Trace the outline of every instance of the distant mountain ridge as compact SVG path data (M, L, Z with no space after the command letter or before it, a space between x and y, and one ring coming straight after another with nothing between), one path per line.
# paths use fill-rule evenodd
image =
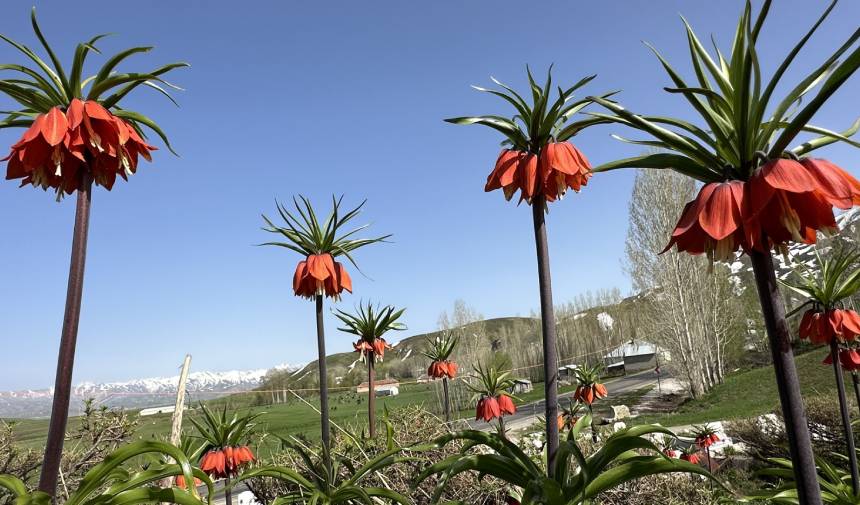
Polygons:
M83 382L73 387L70 411L73 416L81 412L83 400L91 397L100 403L113 407L142 408L172 403L177 388L179 375L168 377L156 377L105 383ZM192 400L210 399L241 391L253 389L259 386L268 373L275 371L291 371L300 368L304 365L292 365L284 364L273 367L249 370L213 371L199 371L189 373L187 384L188 397ZM53 394L53 388L0 392L0 418L32 418L49 416Z

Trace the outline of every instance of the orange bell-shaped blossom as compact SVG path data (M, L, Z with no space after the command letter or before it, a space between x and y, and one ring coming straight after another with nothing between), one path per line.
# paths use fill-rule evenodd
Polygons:
M428 369L428 375L433 379L446 378L453 379L456 375L458 366L454 361L433 361Z
M373 352L373 347L370 343L366 342L362 339L360 339L353 344L355 352L359 352L363 358L367 352L368 353Z
M520 199L530 203L533 197L539 194L544 196L548 202L552 202L564 195L568 188L578 192L586 183L591 175L589 162L581 152L569 142L550 142L543 146L539 155L519 150L505 149L500 154L485 186L487 192L502 188L506 199L510 200L516 192L520 190Z
M114 115L95 101L73 99L65 112L57 106L46 113L38 115L17 143L13 145L8 158L6 179L22 179L22 186L29 184L47 189L52 188L69 194L83 188L86 173L93 177L94 182L110 190L118 175L124 179L136 172L139 155L151 162L150 151L157 149L144 141L135 129L125 120Z
M757 250L765 250L774 245L780 245L792 241L810 244L816 242L816 231L835 232L837 227L832 208L848 209L860 201L860 182L843 170L826 160L812 159L797 160L780 158L766 163L755 171L749 181L750 206L749 225L752 230L761 229L768 235L769 244L760 244L760 237L753 236Z
M239 467L256 459L248 446L227 446L222 448L210 450L203 456L200 462L200 469L210 475L216 478L224 478L234 476L238 473Z
M596 382L595 384L579 386L575 391L573 396L574 400L578 401L587 405L591 405L595 400L605 398L608 394L605 385Z
M839 309L832 309L821 312L811 308L805 312L800 322L799 333L800 338L807 339L814 344L828 345L834 340L845 342L855 340L860 334L860 315L853 310Z
M709 447L720 440L719 436L715 433L711 433L713 434L699 436L695 438L695 443L698 447L703 449Z
M477 403L475 420L483 419L484 421L489 422L502 416L501 412L499 402L495 397L488 396L484 396Z
M720 183L710 183L703 186L694 200L687 203L674 230L670 241L662 252L666 252L674 246L680 251L696 254L708 253L709 257L719 260L727 260L740 248L748 251L751 241L747 235L744 226L746 195L746 183L738 180Z
M499 408L501 415L512 415L516 413L516 407L511 397L505 394L501 394L496 397L498 402Z
M351 278L341 264L333 259L330 253L312 254L307 256L306 260L300 261L297 265L293 280L293 287L295 295L307 298L312 298L318 294L322 294L328 297L338 299L344 290L352 292Z
M374 339L373 346L374 353L376 357L381 360L384 356L385 350L393 347L387 343L384 338L380 337L376 337L378 338Z
M699 464L700 460L700 456L699 456L698 452L682 452L679 459L689 462L693 464Z
M569 142L550 142L542 148L539 159L540 175L546 200L550 202L562 197L569 188L579 193L581 186L585 186L592 175L590 163L582 152Z
M186 486L186 482L184 476L180 475L175 477L175 485L180 488L185 488ZM194 480L194 484L195 486L199 486L202 482L200 479L195 477Z
M839 361L843 370L853 372L860 371L860 353L855 349L844 349L840 348L838 352ZM828 353L828 354L821 364L828 365L832 365L833 363L832 354Z

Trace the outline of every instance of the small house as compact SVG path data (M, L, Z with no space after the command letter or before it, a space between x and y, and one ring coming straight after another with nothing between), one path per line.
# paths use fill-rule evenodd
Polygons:
M576 375L576 371L580 366L573 364L558 367L558 376L559 380L573 381Z
M642 341L632 341L616 348L604 356L604 364L609 372L635 372L644 370L653 369L657 366L657 347L653 344Z
M514 379L514 383L511 391L514 395L519 394L527 393L532 391L532 382L527 379Z
M374 390L376 396L395 396L399 394L399 381L396 379L392 379L383 379L374 382ZM356 393L367 393L369 390L369 386L368 382L362 382L356 389Z

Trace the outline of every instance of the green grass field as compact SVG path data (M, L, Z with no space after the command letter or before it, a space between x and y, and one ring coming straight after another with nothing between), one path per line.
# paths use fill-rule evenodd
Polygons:
M230 409L236 409L242 412L265 412L259 419L261 431L271 435L267 444L273 447L278 444L276 436L301 435L312 440L320 439L318 405L318 397L306 398L310 405L294 397L285 403L253 407L249 405L247 396L234 396L206 402L210 408L221 408L226 403ZM338 425L355 433L359 433L366 428L367 402L366 395L352 392L337 392L330 395L330 410L331 420ZM399 396L377 398L377 413L380 418L386 406L391 409L408 405L422 404L434 411L437 400L434 384L409 384L401 386ZM144 440L165 439L170 432L171 414L162 414L140 417L134 412L131 416L139 422L134 438ZM47 419L16 421L15 430L16 440L26 447L42 448L44 442L48 423ZM518 396L520 403L527 403L543 398L543 384L536 384L533 391ZM468 418L474 415L474 408L453 413L455 418ZM81 418L69 418L69 431L74 430ZM186 412L186 416L197 416L193 409ZM571 386L561 388L562 393L572 391ZM187 420L184 424L187 430L191 430L191 425Z
M674 412L668 414L644 416L636 419L638 423L659 423L665 426L679 426L709 422L753 417L767 413L779 407L779 401L773 369L769 366L737 372L728 375L724 383L716 387L699 399L688 401ZM832 368L821 364L827 353L823 348L796 356L796 360L803 396L830 395L836 402L836 391ZM851 383L850 375L846 375L847 384Z

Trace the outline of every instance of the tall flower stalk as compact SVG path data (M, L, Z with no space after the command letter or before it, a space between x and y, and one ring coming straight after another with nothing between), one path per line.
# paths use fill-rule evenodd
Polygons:
M304 257L297 265L293 280L293 291L296 296L314 300L316 318L321 419L321 435L325 460L330 464L330 436L327 375L323 313L323 297L338 300L344 290L352 292L351 278L342 264L334 259L343 256L354 266L358 268L351 254L358 248L383 241L392 235L366 239L353 238L370 225L365 225L346 231L343 227L358 215L365 202L345 213L341 213L342 198L332 197L332 210L322 224L318 219L309 199L300 196L293 199L295 215L279 202L276 206L285 226L277 226L263 214L263 218L267 225L263 230L283 237L285 241L275 241L261 244L280 247L296 252Z
M396 309L392 306L378 307L367 301L366 305L359 303L356 313L352 314L339 310L335 310L335 316L345 324L339 330L360 337L354 345L356 352L359 352L366 362L368 375L368 431L370 439L375 437L375 362L383 360L386 348L390 348L383 336L389 331L401 331L406 329L406 325L397 321L403 314L406 309Z
M11 77L0 78L0 92L15 102L20 109L4 112L5 118L0 121L0 128L26 128L25 132L4 160L7 164L6 180L20 179L22 187L27 185L56 192L57 200L77 192L76 211L68 283L49 430L38 489L52 496L55 492L67 421L76 344L81 305L93 183L110 191L118 176L126 180L136 172L139 156L151 162L151 151L157 149L147 143L143 128L153 131L170 147L168 140L157 124L148 117L120 106L120 102L132 91L142 85L154 89L172 99L162 85L170 86L160 76L187 63L173 63L148 72L124 73L115 69L131 55L150 51L151 47L133 47L108 58L95 75L84 77L86 59L90 52L99 52L95 44L106 35L99 35L77 45L68 73L48 43L36 19L35 8L30 16L33 30L50 63L46 62L30 48L0 34L0 38L21 53L35 68L17 64L0 65L0 71L11 73Z
M493 79L504 91L473 87L479 91L489 93L503 99L514 108L514 114L509 117L495 115L449 118L447 122L464 125L479 124L490 127L504 135L503 148L487 181L485 191L501 189L508 201L519 191L519 202L525 202L532 207L533 223L537 260L542 329L546 420L556 419L558 414L558 364L556 344L556 330L553 306L549 257L545 218L548 203L561 199L569 188L578 192L591 176L590 164L584 155L567 140L589 126L601 122L592 118L571 122L567 122L590 103L591 99L573 100L574 92L592 80L595 76L586 77L567 89L558 88L558 96L553 98L553 85L550 68L544 87L538 85L528 70L531 102L527 101L512 88ZM553 422L546 422L548 473L553 473L555 466L553 462L559 445L558 426ZM606 99L614 93L602 95Z
M449 387L448 381L456 376L458 369L457 363L450 359L453 352L460 338L448 332L447 332L432 339L428 338L426 344L426 350L422 353L432 361L428 368L428 376L434 379L441 379L443 387L443 398L445 419L446 423L450 423L450 410Z
M831 55L773 106L774 91L794 59L835 6L835 0L776 69L769 82L762 79L756 45L772 1L766 0L756 17L749 2L741 16L728 57L719 52L713 58L690 27L685 23L695 82L690 84L654 49L674 86L665 89L686 99L705 123L700 126L678 118L633 113L620 105L597 96L593 99L612 113L591 115L594 120L618 123L648 134L651 138L643 140L619 139L665 151L611 162L594 168L596 172L626 167L672 169L705 183L695 200L687 204L667 246L693 254L707 254L712 261L733 259L738 250L750 255L768 336L801 503L817 505L822 502L783 303L775 276L771 250L785 251L790 242L815 243L817 230L831 231L837 229L832 207L846 209L860 202L860 183L842 169L825 160L806 157L812 151L839 141L859 146L848 138L860 128L860 120L841 134L808 123L814 115L860 66L860 49L851 50L860 35L858 29ZM802 131L816 136L789 150L789 146ZM811 98L800 99L818 89Z
M834 252L831 257L822 257L817 250L812 265L801 265L794 271L796 280L783 283L789 288L807 299L795 312L808 307L802 317L799 328L800 338L807 339L812 343L828 346L830 351L824 363L833 366L846 445L853 490L855 494L860 494L860 477L844 383L843 368L854 371L860 368L860 354L849 346L860 338L860 316L855 311L844 309L842 303L860 290L860 253Z

